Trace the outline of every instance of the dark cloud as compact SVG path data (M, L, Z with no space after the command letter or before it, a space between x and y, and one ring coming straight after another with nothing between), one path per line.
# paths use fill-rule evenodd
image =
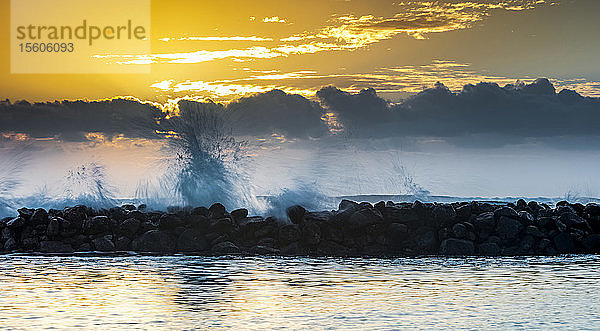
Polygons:
M351 132L355 137L374 138L401 136L445 137L450 142L462 145L481 146L498 146L521 142L529 138L535 138L569 136L600 136L600 99L596 98L583 97L573 90L563 90L558 94L548 79L539 79L530 84L518 83L501 87L495 83L467 84L459 93L454 93L440 83L413 96L398 105L390 105L374 94L373 90L366 90L353 95L329 87L316 93L324 106L338 114L342 122L355 129Z
M357 138L402 138L435 137L456 145L475 147L499 147L509 144L540 142L577 147L577 141L584 141L586 148L594 147L600 136L600 98L583 97L573 90L563 90L558 93L547 79L539 79L530 84L518 82L501 87L495 83L468 84L459 92L453 92L440 83L413 96L401 103L393 105L377 95L374 89L367 89L355 94L342 91L334 87L326 87L315 93L319 103L278 90L258 94L234 101L226 105L210 102L180 101L179 108L188 112L211 109L222 115L223 124L235 135L266 136L276 133L292 138L324 137L328 135L327 123L321 117L331 111L343 127L347 136ZM57 137L67 141L85 141L87 132L98 132L110 137L122 134L134 138L161 138L154 130L169 130L169 122L160 108L153 105L130 100L117 99L108 101L88 102L81 101L34 104L23 102L12 104L5 102L0 104L0 133L24 133L34 138Z
M65 141L86 141L85 135L90 132L101 133L108 137L113 137L121 134L133 138L152 138L156 136L154 131L158 128L157 121L164 117L162 111L156 106L131 100L119 99L89 102L83 101L67 101L48 103L31 103L23 101L12 104L5 102L0 105L0 134L9 132L26 134L32 138L43 138L56 137Z
M235 133L242 135L269 135L273 133L282 134L290 138L296 138L319 137L327 133L327 125L321 118L324 114L323 110L318 104L298 95L288 94L280 90L272 90L272 91L242 98L227 105L226 110Z

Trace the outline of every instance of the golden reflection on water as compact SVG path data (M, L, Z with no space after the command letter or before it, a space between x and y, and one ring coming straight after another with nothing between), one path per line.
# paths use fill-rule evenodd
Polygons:
M450 259L434 258L387 260L371 259L322 259L241 258L229 259L193 257L38 257L14 256L0 256L0 328L19 329L63 328L168 329L202 329L206 328L265 329L288 327L297 329L348 328L447 328L584 327L600 327L600 307L596 299L600 293L600 258L594 256L518 259Z

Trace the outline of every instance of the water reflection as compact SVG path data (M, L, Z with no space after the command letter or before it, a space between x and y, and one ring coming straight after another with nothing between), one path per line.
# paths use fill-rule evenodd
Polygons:
M537 258L459 259L435 258L383 260L374 259L220 258L186 257L63 257L1 256L0 327L13 329L54 328L104 328L183 329L217 327L256 329L287 327L298 329L331 328L477 328L554 327L589 328L600 327L598 298L600 294L600 258L596 256L577 256L554 258Z

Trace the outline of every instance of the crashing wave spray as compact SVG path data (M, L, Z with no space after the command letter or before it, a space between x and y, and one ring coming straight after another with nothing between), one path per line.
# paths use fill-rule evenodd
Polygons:
M228 208L234 208L243 206L258 207L258 202L252 193L252 188L248 179L243 170L243 161L248 161L247 142L234 137L227 124L225 111L222 105L211 102L204 102L180 101L178 114L161 123L162 131L158 132L167 140L166 153L166 172L159 180L159 191L167 194L167 204L177 204L189 206L210 205L217 202L224 204ZM150 189L147 183L138 187L138 198L147 199L157 207L164 207L165 201L151 197L148 193L155 190Z
M3 156L0 160L0 217L10 215L15 211L14 191L18 188L21 183L21 181L19 177L29 158L29 146L22 146L24 147L2 151Z

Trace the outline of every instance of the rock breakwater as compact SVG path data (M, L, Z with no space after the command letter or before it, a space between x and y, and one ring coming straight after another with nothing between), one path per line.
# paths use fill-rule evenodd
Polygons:
M85 206L74 206L62 210L18 209L18 216L0 220L0 252L31 252L54 253L135 251L140 253L218 255L242 254L247 255L318 256L414 256L418 255L479 256L550 255L569 253L600 253L600 205L559 202L553 207L533 201L520 200L515 204L498 204L481 202L441 203L405 203L381 202L374 204L342 200L337 211L309 211L298 205L287 207L288 219L282 220L271 217L249 216L246 209L227 211L223 205L217 203L209 207L186 208L172 207L165 211L148 211L145 205L126 205L109 209L95 210Z

